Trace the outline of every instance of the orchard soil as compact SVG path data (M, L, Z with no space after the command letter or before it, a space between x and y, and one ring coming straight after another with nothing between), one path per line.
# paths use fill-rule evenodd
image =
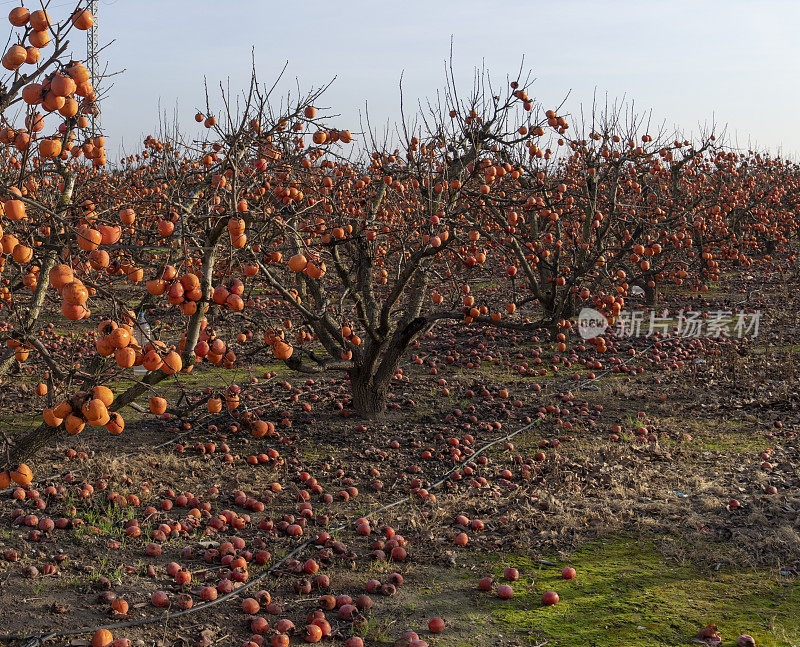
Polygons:
M128 409L126 430L119 437L89 428L80 436L63 438L36 458L35 493L8 489L0 497L0 634L29 634L103 625L165 614L150 603L154 591L165 591L174 612L180 593L190 594L197 613L112 632L136 645L244 645L253 634L241 600L267 590L274 605L258 612L270 625L263 642L268 646L279 619L289 618L297 628L290 644L303 644L308 614L320 608L320 595L364 595L367 580L403 582L369 595L375 606L358 611L355 623L335 610L324 611L334 634L322 642L340 645L350 636L362 636L365 645L409 645L400 638L408 629L435 646L530 645L691 645L700 628L715 623L728 646L743 632L764 645L800 645L800 453L798 449L798 276L787 271L731 274L703 295L668 289L658 310L750 308L761 312L759 337L742 341L622 339L603 357L573 333L561 353L549 337L460 326L437 326L405 360L382 420L345 417L347 391L340 375L296 375L274 360L257 332L237 350L238 368L223 373L203 364L158 392L185 408L223 378L242 387L241 405L276 423L276 435L255 439L230 416L210 416L201 405L180 418L165 419ZM269 551L266 565L248 557L247 582L321 531L330 531L337 544L313 545L297 556L300 567L312 558L331 582L323 591L289 562L242 595L203 611L198 589L215 586L231 570L209 551L241 537L239 554ZM15 418L15 407L36 397L25 367L1 386L6 432L27 428L37 421ZM387 525L407 541L403 562L379 554ZM29 517L67 520L65 527L32 534ZM300 519L305 496L313 508L299 538L280 530ZM48 639L45 645L89 645L92 633ZM534 422L538 423L471 460L469 453ZM193 575L182 587L165 571L171 561ZM176 521L188 526L159 540L149 533ZM443 475L469 465L473 472L431 488ZM114 614L109 600L115 596L129 602L127 615ZM438 616L447 622L442 634L428 632L428 621ZM504 601L495 594L499 584L511 584L515 596ZM217 531L208 524L226 510L230 521ZM542 592L557 591L559 604L543 606ZM299 476L303 471L317 481L328 501ZM192 507L202 510L195 527L184 523ZM369 535L358 534L356 519L369 518ZM519 581L504 581L505 567L518 568ZM137 519L142 536L128 536L129 519ZM624 363L624 371L606 373L614 356ZM478 580L493 576L492 591L480 591ZM575 580L561 578L564 566L576 567ZM372 512L399 499L402 503L375 516ZM157 557L145 551L152 541L162 548ZM464 547L453 540L462 532L468 537Z

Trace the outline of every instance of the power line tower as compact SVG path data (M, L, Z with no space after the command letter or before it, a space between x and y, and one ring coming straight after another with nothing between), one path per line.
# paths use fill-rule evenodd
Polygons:
M92 15L94 19L92 26L87 32L87 56L92 85L96 88L97 86L98 78L101 73L100 67L99 52L100 45L99 40L99 23L98 16L99 0L88 0L87 8ZM99 134L101 130L101 119L99 110L96 108L90 113L90 123L91 133L93 137Z

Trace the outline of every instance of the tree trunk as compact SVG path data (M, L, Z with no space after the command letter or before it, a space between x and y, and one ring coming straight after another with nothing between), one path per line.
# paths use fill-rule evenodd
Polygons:
M354 370L349 373L350 377L353 410L359 415L368 419L380 418L385 412L386 408L388 389L389 384L376 384L372 376L366 376Z
M0 378L1 378L7 375L11 372L11 368L15 361L15 354L11 351L0 363Z
M0 470L11 469L22 463L47 445L53 440L62 434L64 430L62 426L56 427L51 427L43 422L36 428L32 430L20 437L14 438L13 445L9 448L8 453L0 457Z
M576 313L575 300L571 292L568 291L560 297L563 303L563 306L560 312L560 319L568 319L573 317Z
M649 286L649 281L644 284L645 301L648 306L655 307L658 305L658 288L657 284L652 287Z
M553 292L548 294L546 299L541 302L543 313L542 319L547 323L547 328L553 332L558 331L558 322L563 319L569 319L576 315L576 303L569 291L559 292L557 288L553 287Z

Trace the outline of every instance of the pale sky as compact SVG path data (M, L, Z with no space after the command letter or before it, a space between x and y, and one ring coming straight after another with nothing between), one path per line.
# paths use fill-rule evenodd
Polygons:
M252 47L261 79L270 82L288 60L285 88L317 86L337 77L324 103L343 116L331 125L358 131L358 115L367 100L373 125L396 120L399 114L399 80L402 72L407 107L420 98L433 96L444 84L444 66L453 39L457 79L464 90L470 85L474 67L484 64L500 84L508 74L515 75L522 59L537 80L528 95L553 107L571 90L567 107L573 113L594 94L633 99L639 109L653 109L654 119L691 131L710 119L728 126L728 135L744 147L752 145L793 156L800 151L800 38L800 3L796 0L481 0L404 0L400 2L348 0L226 0L99 0L100 42L116 41L102 54L112 70L124 69L102 108L109 157L116 156L122 143L128 153L138 150L143 136L155 131L159 103L172 116L175 106L184 129L195 130L193 114L204 105L203 76L216 98L220 80L240 89L248 82ZM51 14L68 10L75 2L53 0ZM71 47L83 55L85 44L76 38Z

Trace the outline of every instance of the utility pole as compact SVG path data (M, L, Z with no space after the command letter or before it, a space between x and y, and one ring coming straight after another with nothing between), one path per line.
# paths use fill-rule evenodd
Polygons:
M88 0L87 7L94 19L92 27L87 32L87 56L92 85L97 89L98 78L101 72L100 70L99 51L100 46L99 39L99 25L98 16L99 0ZM99 110L95 109L90 113L90 126L92 137L97 136L101 130L101 119Z

